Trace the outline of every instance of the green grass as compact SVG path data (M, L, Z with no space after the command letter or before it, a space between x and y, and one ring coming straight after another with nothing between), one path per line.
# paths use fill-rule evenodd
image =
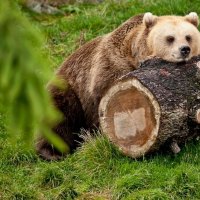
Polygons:
M46 162L39 159L35 154L33 149L27 148L19 138L15 144L11 142L5 128L5 112L1 111L0 118L0 199L64 199L68 200L77 199L93 200L118 199L122 200L127 199L153 199L157 200L161 199L165 200L170 199L200 199L200 141L193 141L182 147L181 153L175 156L171 154L160 153L136 160L123 156L106 138L100 135L94 138L89 137L87 141L73 154L68 156L65 160L58 162ZM66 16L48 16L36 15L32 13L25 13L35 25L45 33L46 37L46 46L44 47L49 53L52 63L52 70L58 67L66 57L80 45L80 40L87 41L99 35L109 32L131 16L148 11L159 15L168 14L173 14L184 15L191 11L195 11L200 14L200 5L197 1L181 0L174 1L164 0L146 1L125 0L117 3L107 1L99 5L75 5L74 9L66 7L61 9L67 11Z

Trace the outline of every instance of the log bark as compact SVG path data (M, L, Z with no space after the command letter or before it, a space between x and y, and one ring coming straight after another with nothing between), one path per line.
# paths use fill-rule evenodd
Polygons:
M148 60L141 64L140 68L120 78L120 79L115 85L111 87L101 101L99 107L99 119L102 132L106 134L110 139L124 154L135 158L140 157L148 153L153 152L162 148L170 148L174 153L178 153L180 149L179 145L190 139L197 137L200 133L200 57L196 57L186 63L170 63L159 59L155 59Z

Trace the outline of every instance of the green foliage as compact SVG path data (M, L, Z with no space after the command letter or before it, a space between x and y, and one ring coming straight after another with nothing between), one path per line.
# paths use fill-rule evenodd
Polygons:
M62 140L50 132L49 124L54 122L58 115L52 104L49 94L44 87L51 74L49 68L48 60L43 58L47 56L41 49L44 39L41 33L37 29L32 27L31 23L21 14L19 9L15 3L11 3L11 1L7 1L0 5L0 38L2 38L0 45L0 104L4 105L4 109L6 110L8 122L7 127L14 137L19 133L23 133L23 138L28 142L33 139L33 133L37 131L42 133L57 146L62 150L66 148Z
M46 162L39 159L35 154L33 150L28 150L24 148L20 139L15 145L8 143L8 134L5 128L5 114L7 109L0 108L1 111L0 118L0 199L42 199L46 200L53 199L57 200L64 199L71 200L75 199L82 200L161 200L181 199L192 200L200 199L200 141L192 142L182 147L182 151L177 155L159 153L154 155L137 160L132 159L124 156L103 136L92 137L88 136L86 142L73 155L69 155L65 160L58 162ZM32 60L33 63L38 62L38 58L46 56L38 50L43 44L45 50L49 53L53 62L52 66L47 64L34 65L36 71L41 73L36 73L43 81L43 85L49 77L44 74L49 74L47 71L53 67L58 67L65 57L75 50L80 45L79 40L84 36L85 41L113 30L116 27L131 16L148 11L159 15L166 14L176 14L183 15L195 10L200 15L200 3L197 1L181 0L156 0L152 1L144 0L125 0L123 1L107 1L96 6L92 5L75 5L80 11L71 12L71 14L62 17L58 16L54 17L26 13L31 23L36 25L38 29L43 31L45 35L45 39L39 38L39 45L35 46L39 55L36 60ZM24 44L22 38L16 46ZM11 16L4 17L10 17L14 14L10 11ZM0 41L0 53L2 43ZM70 13L67 9L65 13ZM39 31L34 29L34 33ZM1 11L0 16L4 14Z

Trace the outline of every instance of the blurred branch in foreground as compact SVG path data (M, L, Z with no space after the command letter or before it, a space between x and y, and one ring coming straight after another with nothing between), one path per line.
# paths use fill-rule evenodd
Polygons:
M61 139L54 135L51 131L49 124L53 124L58 118L58 113L53 106L49 95L44 86L50 78L51 75L48 62L44 54L41 49L44 40L40 33L36 29L32 27L30 23L22 14L16 4L11 1L6 1L0 5L0 36L1 40L0 45L0 104L3 106L7 116L7 128L10 134L15 137L20 134L29 142L33 140L34 132L40 132L43 134L62 151L66 150L66 146Z

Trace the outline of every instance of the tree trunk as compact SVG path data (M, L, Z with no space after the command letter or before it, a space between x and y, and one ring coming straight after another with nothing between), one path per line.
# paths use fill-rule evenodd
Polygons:
M180 150L179 144L184 143L185 141L200 135L200 61L200 57L196 57L187 63L171 63L158 59L148 60L141 64L140 68L122 77L114 86L109 89L107 93L102 99L99 106L99 114L100 124L103 133L107 134L111 141L118 146L121 151L126 155L136 158L159 149L162 147L169 147L174 153L178 153Z

